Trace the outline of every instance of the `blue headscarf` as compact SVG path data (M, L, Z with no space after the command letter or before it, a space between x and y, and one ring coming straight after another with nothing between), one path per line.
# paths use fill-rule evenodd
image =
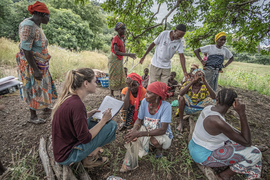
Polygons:
M204 75L205 73L205 71L203 69L199 68L197 69L196 69L191 73L195 75L197 73L195 72L201 71Z
M124 27L125 27L125 24L121 22L118 22L118 24L117 22L115 26L115 30L116 32L119 28Z

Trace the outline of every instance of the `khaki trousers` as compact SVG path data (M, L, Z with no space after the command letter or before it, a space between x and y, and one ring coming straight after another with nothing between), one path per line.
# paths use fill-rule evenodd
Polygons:
M168 80L170 77L171 68L169 69L164 69L156 67L155 66L151 64L150 69L150 74L149 81L148 85L152 83L153 82L160 80L160 82L163 82L167 84Z

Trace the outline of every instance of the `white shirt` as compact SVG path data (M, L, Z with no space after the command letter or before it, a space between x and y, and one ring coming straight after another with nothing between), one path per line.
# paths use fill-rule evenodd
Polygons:
M222 46L221 49L217 48L216 45L205 45L207 46L200 47L201 52L203 53L207 53L207 58L210 55L221 55L225 58L223 59L230 59L233 55L227 48Z
M160 33L160 34L154 41L154 42L156 46L155 53L151 61L151 64L158 68L169 69L171 68L171 59L177 50L179 54L180 53L183 53L183 41L182 43L181 39L171 41L170 34L171 31L167 30Z

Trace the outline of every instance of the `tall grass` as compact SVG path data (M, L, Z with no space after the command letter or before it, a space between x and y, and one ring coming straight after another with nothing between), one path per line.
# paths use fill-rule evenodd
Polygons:
M250 90L257 91L262 94L269 95L270 97L270 75L269 71L270 67L269 65L262 65L258 64L237 62L233 62L233 63L223 70L225 72L220 74L219 80L219 84L223 86L232 86ZM59 81L63 81L65 75L68 70L84 67L99 69L108 72L107 65L107 54L95 52L86 51L78 52L72 52L58 47L52 46L48 47L49 52L52 57L50 63L50 71L53 78ZM4 38L0 38L0 68L2 67L0 75L2 76L13 75L8 73L13 73L17 72L8 70L16 68L16 63L15 56L18 51L18 43L8 40ZM144 68L148 67L149 69L151 62L151 55L146 57L146 58L143 64L140 64L131 70L131 68L139 62L139 57L133 61L130 57L128 61L123 65L128 68L128 72L135 72L139 74L139 75L143 75ZM175 71L177 74L176 79L181 82L183 75L182 68L180 64L179 56L176 54L172 59L171 63L172 67L171 71ZM186 63L187 71L189 71L190 64L195 63L201 65L197 59L193 57L186 56ZM125 56L123 60L125 62L126 58ZM5 67L3 70L3 66Z

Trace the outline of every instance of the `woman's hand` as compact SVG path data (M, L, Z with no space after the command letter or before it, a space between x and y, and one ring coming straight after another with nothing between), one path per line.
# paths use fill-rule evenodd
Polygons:
M201 79L205 85L205 81L206 82L204 73L201 73Z
M126 83L129 88L131 88L133 83L133 81L129 76L126 80Z
M41 81L43 77L42 76L42 72L41 74L40 70L37 69L36 71L35 69L33 75L35 79Z
M97 112L101 112L99 110L95 109L93 110L92 110L88 112L87 113L87 118L90 117L91 117Z
M136 59L136 54L132 53L130 53L129 56L130 57L134 59Z
M235 100L233 104L234 109L239 115L245 113L245 104L241 104L239 100L236 98L235 99Z
M125 143L127 143L131 142L136 141L139 135L139 131L133 128L134 129L130 130L129 131L126 135L124 139Z
M111 112L111 108L108 108L107 110L103 112L103 116L101 120L101 122L103 122L107 123L112 117Z
M192 81L193 83L197 82L199 78L200 78L199 73L196 73L194 76L193 80Z

